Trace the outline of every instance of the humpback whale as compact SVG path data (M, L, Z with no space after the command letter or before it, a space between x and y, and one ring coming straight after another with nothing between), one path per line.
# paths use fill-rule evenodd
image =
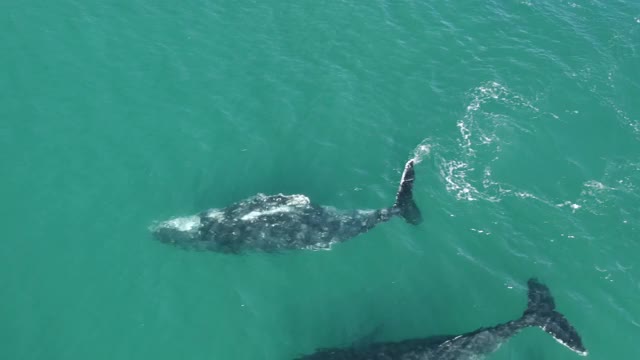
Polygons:
M527 327L539 327L559 342L580 355L586 356L587 352L578 333L563 315L555 310L555 304L548 287L542 284L535 279L529 279L528 284L528 305L522 316L518 319L491 327L479 329L465 334L437 336L425 338L412 339L395 342L381 342L358 348L333 348L321 349L312 354L298 358L297 360L464 360L477 360L497 350L501 344Z
M329 249L333 244L345 241L365 232L395 216L399 216L409 223L417 226L422 220L421 212L413 199L414 166L415 160L411 159L406 163L401 179L395 202L391 207L374 210L357 210L343 211L332 207L313 204L306 195L269 195L259 194L221 209L209 209L196 215L174 218L152 225L150 229L154 237L159 241L186 249L203 250L236 254L252 251L273 252L297 249Z

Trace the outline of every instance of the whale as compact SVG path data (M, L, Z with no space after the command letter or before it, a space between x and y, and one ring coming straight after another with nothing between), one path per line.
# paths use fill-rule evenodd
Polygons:
M377 209L340 210L334 207L315 204L306 196L301 194L287 195L282 194L266 195L261 193L223 208L208 209L195 215L176 217L152 224L150 230L154 238L163 243L189 250L210 251L229 254L241 254L251 252L261 252L272 253L293 250L328 250L335 244L343 242L366 232L380 224L388 221L397 216L403 218L408 224L417 225L422 222L421 212L413 198L413 185L415 178L415 159L411 159L405 165L393 206Z
M588 354L579 334L563 315L555 310L555 302L547 286L533 278L528 280L528 306L520 318L491 327L484 327L471 332L455 335L444 335L390 342L380 342L358 347L340 348L323 348L309 355L296 358L296 360L472 360L479 360L494 352L504 343L522 330L529 327L539 327L560 343L576 353L583 356Z

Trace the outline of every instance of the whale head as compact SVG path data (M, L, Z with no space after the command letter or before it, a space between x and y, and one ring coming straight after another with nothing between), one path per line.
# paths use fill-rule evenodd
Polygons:
M194 243L200 239L201 219L197 214L192 216L178 217L174 218L154 224L149 229L154 237L161 242L173 245L185 247L192 247Z

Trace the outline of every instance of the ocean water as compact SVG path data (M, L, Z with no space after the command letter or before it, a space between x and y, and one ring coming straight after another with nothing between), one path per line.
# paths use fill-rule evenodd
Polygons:
M0 200L0 359L291 359L321 347L347 346L362 340L383 341L465 332L517 318L526 306L526 279L535 276L550 287L557 305L579 331L592 359L640 359L640 1L333 1L182 1L86 2L82 1L3 3L0 40ZM312 201L341 208L377 208L392 205L404 162L417 157L415 196L426 220L417 228L396 219L330 250L235 256L185 251L151 240L147 227L155 221L227 205L257 193L307 194ZM488 359L574 359L579 357L538 329L526 329Z

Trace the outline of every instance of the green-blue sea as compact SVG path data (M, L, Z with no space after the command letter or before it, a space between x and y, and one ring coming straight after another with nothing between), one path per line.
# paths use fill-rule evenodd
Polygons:
M466 332L518 318L527 305L527 279L533 276L549 286L559 309L577 329L592 359L640 359L640 2L636 0L515 1L351 0L327 1L117 1L5 1L0 10L0 360L148 359L285 360L311 353L316 349ZM226 206L259 193L305 194L315 203L343 209L375 209L393 205L404 163L416 157L414 195L425 221L416 227L396 218L327 251L297 251L235 255L183 250L154 240L148 229L153 222ZM540 360L581 358L540 330L531 327L514 337L486 359Z

